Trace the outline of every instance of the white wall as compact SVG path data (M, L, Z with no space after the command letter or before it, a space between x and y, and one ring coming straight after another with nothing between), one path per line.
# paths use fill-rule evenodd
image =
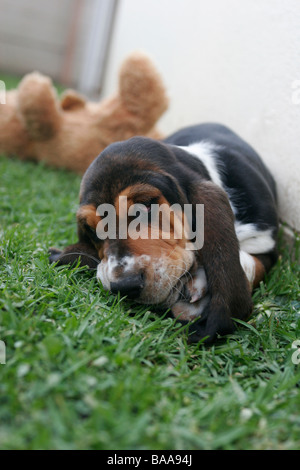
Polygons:
M115 90L119 65L128 53L136 49L142 49L152 57L163 77L171 100L169 110L160 122L160 128L167 134L183 126L204 121L218 121L231 127L257 149L273 172L278 184L281 217L294 228L300 231L300 91L300 21L300 0L119 0L113 40L111 45L103 95L108 95Z

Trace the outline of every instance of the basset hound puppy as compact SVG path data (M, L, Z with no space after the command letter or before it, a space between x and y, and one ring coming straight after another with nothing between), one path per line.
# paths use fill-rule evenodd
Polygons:
M189 341L213 342L218 335L224 335L234 331L234 318L248 320L253 308L251 294L277 259L276 243L278 223L275 183L269 171L253 148L228 128L219 124L205 123L180 130L162 142L140 136L109 145L92 163L83 177L80 190L80 204L77 216L79 242L62 250L50 249L50 261L62 265L77 262L96 269L97 277L106 290L127 296L141 303L153 305L160 309L169 309L178 320L189 323Z

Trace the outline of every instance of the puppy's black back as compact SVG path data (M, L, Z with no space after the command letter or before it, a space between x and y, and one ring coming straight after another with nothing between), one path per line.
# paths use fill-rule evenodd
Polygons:
M227 193L236 210L235 216L238 221L245 224L254 223L258 228L263 229L270 227L275 228L277 225L277 201L276 186L273 178L270 172L258 154L252 147L236 134L224 125L213 123L205 123L182 129L164 140L165 143L186 148L186 150L195 143L206 142L212 145L212 155L218 170L223 187ZM185 164L189 165L187 158Z

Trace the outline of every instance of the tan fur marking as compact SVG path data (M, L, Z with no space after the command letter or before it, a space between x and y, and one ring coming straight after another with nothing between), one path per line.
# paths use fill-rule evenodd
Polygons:
M149 201L154 198L157 197L161 196L161 192L156 188L148 184L146 184L141 183L129 187L125 190L122 192L127 193L127 197L131 199L134 203L138 202L142 202L144 200L146 203L149 199Z
M254 256L253 257L255 264L255 277L253 283L253 288L254 288L258 287L261 281L263 280L266 273L265 268L263 264L259 259Z
M82 223L82 222L85 223L94 229L96 229L97 223L101 220L100 216L96 213L96 209L95 206L91 205L84 205L79 208L77 212L77 217L78 221Z
M171 206L158 189L148 184L139 183L128 187L124 190L116 197L115 202L116 215L119 217L127 217L127 213L130 206L138 203L145 204L150 203L152 199L157 199L156 203L162 208L162 212L165 216L165 220L170 220L168 230L170 226L170 233L163 234L163 228L160 222L158 227L150 226L141 227L141 233L145 235L144 239L132 240L128 239L126 243L131 246L132 252L138 255L145 253L151 255L149 248L154 256L159 256L159 252L169 247L167 251L173 250L176 245L183 248L187 241L182 226L186 223L183 213L181 218L171 210L168 217L168 211L167 207ZM127 207L124 206L123 201L119 203L120 196L127 196ZM170 238L167 239L163 238L166 236ZM160 220L162 216L160 213Z
M138 183L140 184L133 185L126 188L126 189L119 193L115 200L115 204L116 214L119 215L119 199L121 195L127 197L127 208L121 208L126 211L133 204L138 203L142 203L144 204L151 201L154 198L161 196L161 192L156 188L148 184Z

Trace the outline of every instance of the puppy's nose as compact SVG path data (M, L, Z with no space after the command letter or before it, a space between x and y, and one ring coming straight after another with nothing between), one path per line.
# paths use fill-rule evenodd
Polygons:
M134 275L125 277L121 279L116 282L111 282L110 288L111 292L115 293L120 292L121 295L125 295L131 298L135 298L139 296L140 293L144 286L144 282L143 275L139 274L140 275Z

